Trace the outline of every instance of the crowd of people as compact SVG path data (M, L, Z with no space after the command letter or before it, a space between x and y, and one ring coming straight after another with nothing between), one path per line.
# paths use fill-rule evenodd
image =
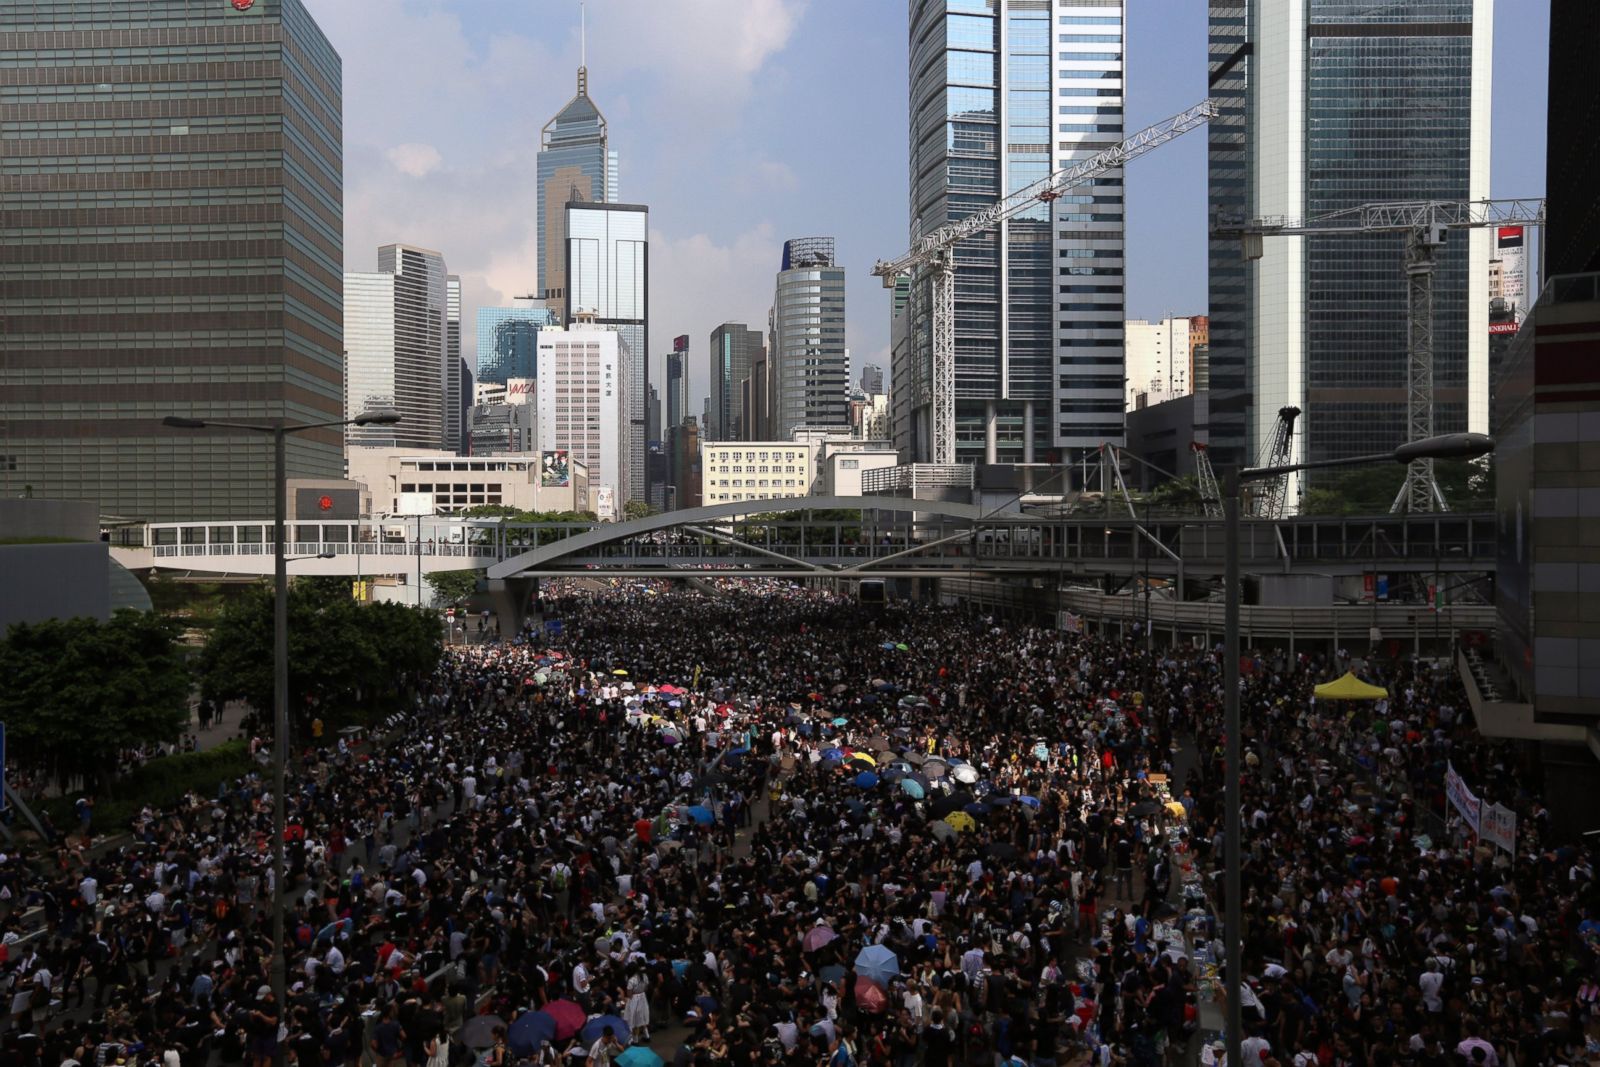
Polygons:
M545 600L535 627L510 639L450 650L434 678L371 746L306 745L290 778L287 884L272 884L270 783L253 775L174 811L148 813L133 845L0 858L4 975L10 989L1 1067L296 1063L428 1067L568 1063L913 1065L1220 1062L1205 1033L1220 1017L1220 863L1225 852L1219 652L1063 634L927 604L868 610L830 593L773 583L722 582L718 596L637 581ZM1244 664L1244 1058L1249 1065L1560 1064L1600 1060L1600 914L1590 847L1557 841L1515 751L1477 738L1454 680L1406 662L1363 667L1391 696L1368 704L1316 702L1310 688L1347 668L1344 659L1262 654ZM1519 813L1515 853L1488 847L1447 824L1446 765ZM270 905L279 891L289 900L286 999L272 995Z

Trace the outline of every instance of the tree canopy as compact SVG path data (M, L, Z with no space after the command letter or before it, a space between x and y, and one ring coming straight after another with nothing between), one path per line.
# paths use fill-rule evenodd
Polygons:
M1355 468L1328 478L1302 495L1298 513L1305 515L1371 515L1388 513L1405 477L1406 468L1398 463ZM1493 506L1495 493L1494 467L1486 458L1470 461L1436 461L1435 474L1447 501L1454 510L1475 510Z
M313 709L333 703L368 704L400 691L405 682L433 670L441 655L441 623L438 614L384 601L363 606L350 599L347 583L296 580L288 592L289 709L303 724L312 717ZM217 700L242 699L261 712L273 707L273 590L265 582L224 610L198 662L203 692Z
M425 580L433 591L435 598L448 604L458 603L476 591L478 580L482 572L475 569L438 571L427 574Z
M42 766L62 783L78 774L104 788L119 765L118 755L126 748L177 740L189 720L190 673L179 641L180 624L153 613L119 610L105 623L88 617L13 625L0 645L0 673L7 681L0 689L0 719L7 724L9 755L27 764Z
M504 505L477 505L458 512L459 516L465 518L501 518L510 523L581 523L598 521L596 513L584 511L527 511Z

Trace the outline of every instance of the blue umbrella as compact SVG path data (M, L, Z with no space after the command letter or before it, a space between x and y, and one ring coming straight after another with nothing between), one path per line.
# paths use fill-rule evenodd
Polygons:
M820 980L824 982L836 982L842 979L846 973L846 969L842 966L835 964L831 964L820 969L819 976Z
M686 812L687 817L701 825L711 825L714 821L714 814L707 808L701 805L689 806Z
M886 987L890 979L899 973L898 959L894 952L885 946L876 944L865 947L856 957L854 965L857 974L867 978L880 986Z
M810 737L813 732L813 726L809 723L803 723L798 726L798 731L801 736Z
M880 770L880 778L885 781L893 782L905 778L909 775L909 771L897 765L891 765Z
M344 918L327 925L317 934L317 941L330 940L336 937L342 932L348 932L353 926L353 920L349 918Z
M880 647L884 650L894 650L896 646L896 643L891 641L884 641Z
M518 1018L509 1029L507 1036L508 1045L513 1053L519 1056L530 1056L536 1052L541 1045L554 1040L556 1025L554 1018L541 1011L528 1011Z
M690 961L682 959L676 959L670 962L672 969L676 977L682 978L687 972L690 965Z
M879 782L879 778L875 773L868 771L863 771L856 776L855 783L858 787L864 790L874 788Z
M751 751L748 747L739 747L728 750L724 755L724 762L736 762L741 759Z
M634 1045L622 1051L613 1062L620 1067L664 1067L664 1062L661 1057L648 1047L640 1045Z
M845 801L846 808L853 814L859 816L865 813L866 808L863 802L855 798L850 798Z
M606 1026L611 1026L618 1043L626 1046L631 1040L631 1031L623 1019L615 1015L602 1015L590 1019L581 1031L581 1037L584 1045L591 1045L600 1039Z
M923 799L926 795L926 791L923 786L913 779L908 777L900 779L899 786L903 792L915 799Z
M1042 806L1039 799L1030 795L1022 795L1015 798L1018 802L1031 808L1038 809Z
M845 755L841 748L835 747L830 747L822 750L820 754L822 759L826 759L843 760Z
M844 717L836 717L831 720L831 724L835 726L840 726L848 724L848 719Z

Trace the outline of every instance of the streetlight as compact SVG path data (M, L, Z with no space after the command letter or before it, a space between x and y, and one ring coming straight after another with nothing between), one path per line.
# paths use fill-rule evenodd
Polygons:
M312 429L351 426L390 426L402 421L399 412L367 412L353 418L309 423L292 423L280 418L264 423L252 423L166 416L161 425L172 429L197 430L212 428L235 429L273 435L275 455L274 632L273 862L272 940L271 987L280 1016L286 1009L286 950L284 896L286 876L284 857L285 803L288 721L287 587L286 524L286 436ZM282 1064L284 1052L280 1044L274 1062Z
M1239 696L1240 640L1240 591L1239 556L1240 530L1240 488L1242 482L1265 480L1296 471L1397 462L1404 465L1418 459L1472 459L1494 451L1494 438L1478 433L1456 433L1405 443L1392 452L1243 470L1233 465L1226 470L1222 488L1225 525L1225 562L1224 585L1225 621L1224 673L1225 703L1225 915L1225 985L1226 1007L1225 1040L1228 1067L1242 1067L1242 1023L1241 1008L1243 924L1241 890L1242 835L1241 822L1241 734Z

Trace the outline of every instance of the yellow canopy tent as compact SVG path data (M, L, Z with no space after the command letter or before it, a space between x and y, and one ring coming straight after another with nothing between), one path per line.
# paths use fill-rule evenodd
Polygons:
M1345 700L1375 700L1387 698L1389 694L1385 688L1368 684L1360 679L1351 672L1347 672L1339 678L1316 686L1314 690L1315 696L1320 699Z

